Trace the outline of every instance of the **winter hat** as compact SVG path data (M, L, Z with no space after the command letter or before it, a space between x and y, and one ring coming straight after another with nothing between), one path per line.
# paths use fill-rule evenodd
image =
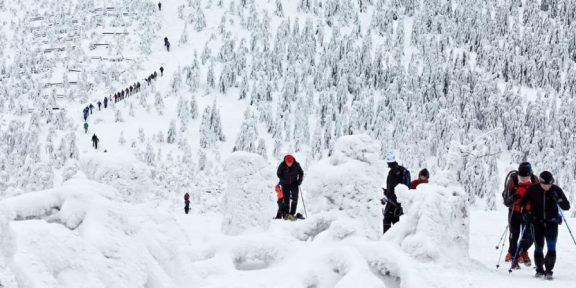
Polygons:
M532 170L531 165L529 162L524 162L520 164L518 168L518 172L519 176L523 177L527 177L531 175L532 174Z
M424 177L429 178L429 171L425 168L423 169L419 172L419 176L423 176Z
M291 164L295 162L295 160L294 156L293 156L289 154L287 154L284 158L284 162L287 164Z
M385 157L385 159L387 163L391 163L396 162L396 158L393 152L388 152Z
M554 179L552 173L548 171L545 171L541 173L539 177L539 180L541 184L545 184L549 185L554 184Z

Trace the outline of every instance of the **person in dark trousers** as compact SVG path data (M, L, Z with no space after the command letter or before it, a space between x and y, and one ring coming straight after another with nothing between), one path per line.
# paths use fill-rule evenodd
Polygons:
M385 198L383 204L385 203L383 225L383 233L386 233L390 229L392 225L398 222L401 215L403 214L401 204L397 202L397 197L395 193L395 189L397 185L409 182L404 179L407 171L404 167L399 165L394 154L390 152L386 154L386 161L390 170L387 177L386 184L386 188L384 191Z
M99 112L101 109L101 105L103 104L99 101L97 102L98 108Z
M89 112L89 108L87 107L85 107L83 111L83 116L85 123L87 120Z
M410 189L416 189L418 185L426 183L430 182L429 181L429 171L425 168L420 171L417 179L413 180L410 184Z
M538 184L539 180L533 173L531 165L529 162L522 162L518 168L518 172L515 172L509 175L506 185L509 192L512 196L513 201L509 207L508 220L510 234L509 237L509 247L508 252L505 258L505 262L511 262L517 249L518 242L523 224L523 219L521 211L521 201L527 190L533 184ZM519 263L523 263L527 266L531 266L531 260L528 254L528 250L532 246L533 242L531 227L527 226L528 229L521 240L521 246L517 257L512 265L512 269L520 269ZM528 212L531 208L526 206L525 210Z
M554 184L554 178L551 172L545 171L539 175L539 184L534 184L528 188L521 201L521 207L524 220L533 227L535 245L534 258L536 269L536 277L540 278L544 277L549 280L553 280L553 271L556 260L556 245L558 233L558 227L562 221L562 217L559 212L559 208L566 210L570 210L570 204L562 189L558 186ZM547 253L545 257L543 253L545 239L547 246Z
M108 98L106 96L104 99L104 107L106 110L108 102Z
M161 11L162 5L161 1L160 3L159 1L158 4L159 11Z
M91 104L87 107L89 107L90 114L94 113L93 112L94 105L92 104Z
M170 42L169 42L167 37L165 37L164 40L164 45L169 53L170 50Z
M278 210L276 216L274 219L281 219L285 218L285 214L284 214L286 209L284 207L284 202L282 189L279 183L275 187L275 193L276 191Z
M189 193L185 193L184 198L185 206L184 208L185 214L188 214L190 210L190 197Z
M161 77L163 76L164 68L162 66L160 67Z
M277 175L280 180L280 185L283 193L284 213L287 219L292 221L296 220L296 215L295 217L298 202L299 188L303 180L304 174L300 165L292 155L286 155L278 167L277 171Z
M157 75L157 73L155 70L152 75L153 75L153 79L156 79Z
M86 121L83 125L83 127L85 131L86 135L88 131L88 126L89 126L87 122Z
M99 139L94 133L92 137L93 138L91 138L93 146L96 149L98 149L98 145Z

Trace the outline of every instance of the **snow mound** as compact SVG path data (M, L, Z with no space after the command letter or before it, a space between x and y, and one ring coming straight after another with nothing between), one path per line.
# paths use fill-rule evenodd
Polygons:
M116 189L76 176L61 187L39 192L35 192L3 200L0 204L11 208L9 222L13 233L4 233L7 227L6 222L0 218L0 241L3 247L0 257L0 280L5 283L3 268L4 262L13 262L11 269L20 285L26 287L176 287L175 281L181 279L180 275L193 275L176 264L183 256L178 249L186 242L182 232L177 225L166 225L175 222L173 218L163 212L146 205L132 206L120 201L120 195ZM12 251L12 255L6 255L5 251ZM14 248L6 250L6 245Z
M223 217L222 226L222 232L228 235L238 235L248 230L259 229L266 230L269 226L272 218L275 214L275 202L273 198L273 186L270 182L273 176L272 169L260 155L240 151L234 153L226 160L225 167L225 172L227 176L227 186L224 193L222 208Z
M360 220L372 230L369 234L376 235L381 229L382 207L379 200L381 196L381 184L386 174L387 170L384 162L378 160L379 146L368 135L353 135L340 137L335 144L334 155L317 163L310 168L305 179L305 196L309 204L311 214L326 211L336 210L345 212L351 218Z
M422 184L415 190L409 190L403 186L399 186L396 191L399 201L403 206L405 215L400 218L400 222L392 227L384 238L400 245L405 252L417 259L425 261L452 261L460 259L468 259L469 216L465 193L461 187L455 186L441 186L434 184Z

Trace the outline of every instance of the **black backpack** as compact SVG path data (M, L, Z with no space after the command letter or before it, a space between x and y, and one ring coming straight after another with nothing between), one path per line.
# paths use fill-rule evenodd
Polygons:
M508 173L505 179L503 192L502 193L503 202L505 206L511 208L514 204L514 195L516 194L516 190L518 186L518 171L514 170ZM532 183L536 183L537 179L535 175L534 174L530 174L530 178ZM511 180L514 184L512 189L509 189L510 183Z

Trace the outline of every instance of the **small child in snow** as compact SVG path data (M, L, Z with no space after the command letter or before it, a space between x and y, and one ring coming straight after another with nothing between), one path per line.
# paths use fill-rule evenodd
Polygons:
M275 190L277 198L278 210L275 219L283 219L285 215L284 212L285 212L283 198L283 193L280 184L278 184L275 186Z

